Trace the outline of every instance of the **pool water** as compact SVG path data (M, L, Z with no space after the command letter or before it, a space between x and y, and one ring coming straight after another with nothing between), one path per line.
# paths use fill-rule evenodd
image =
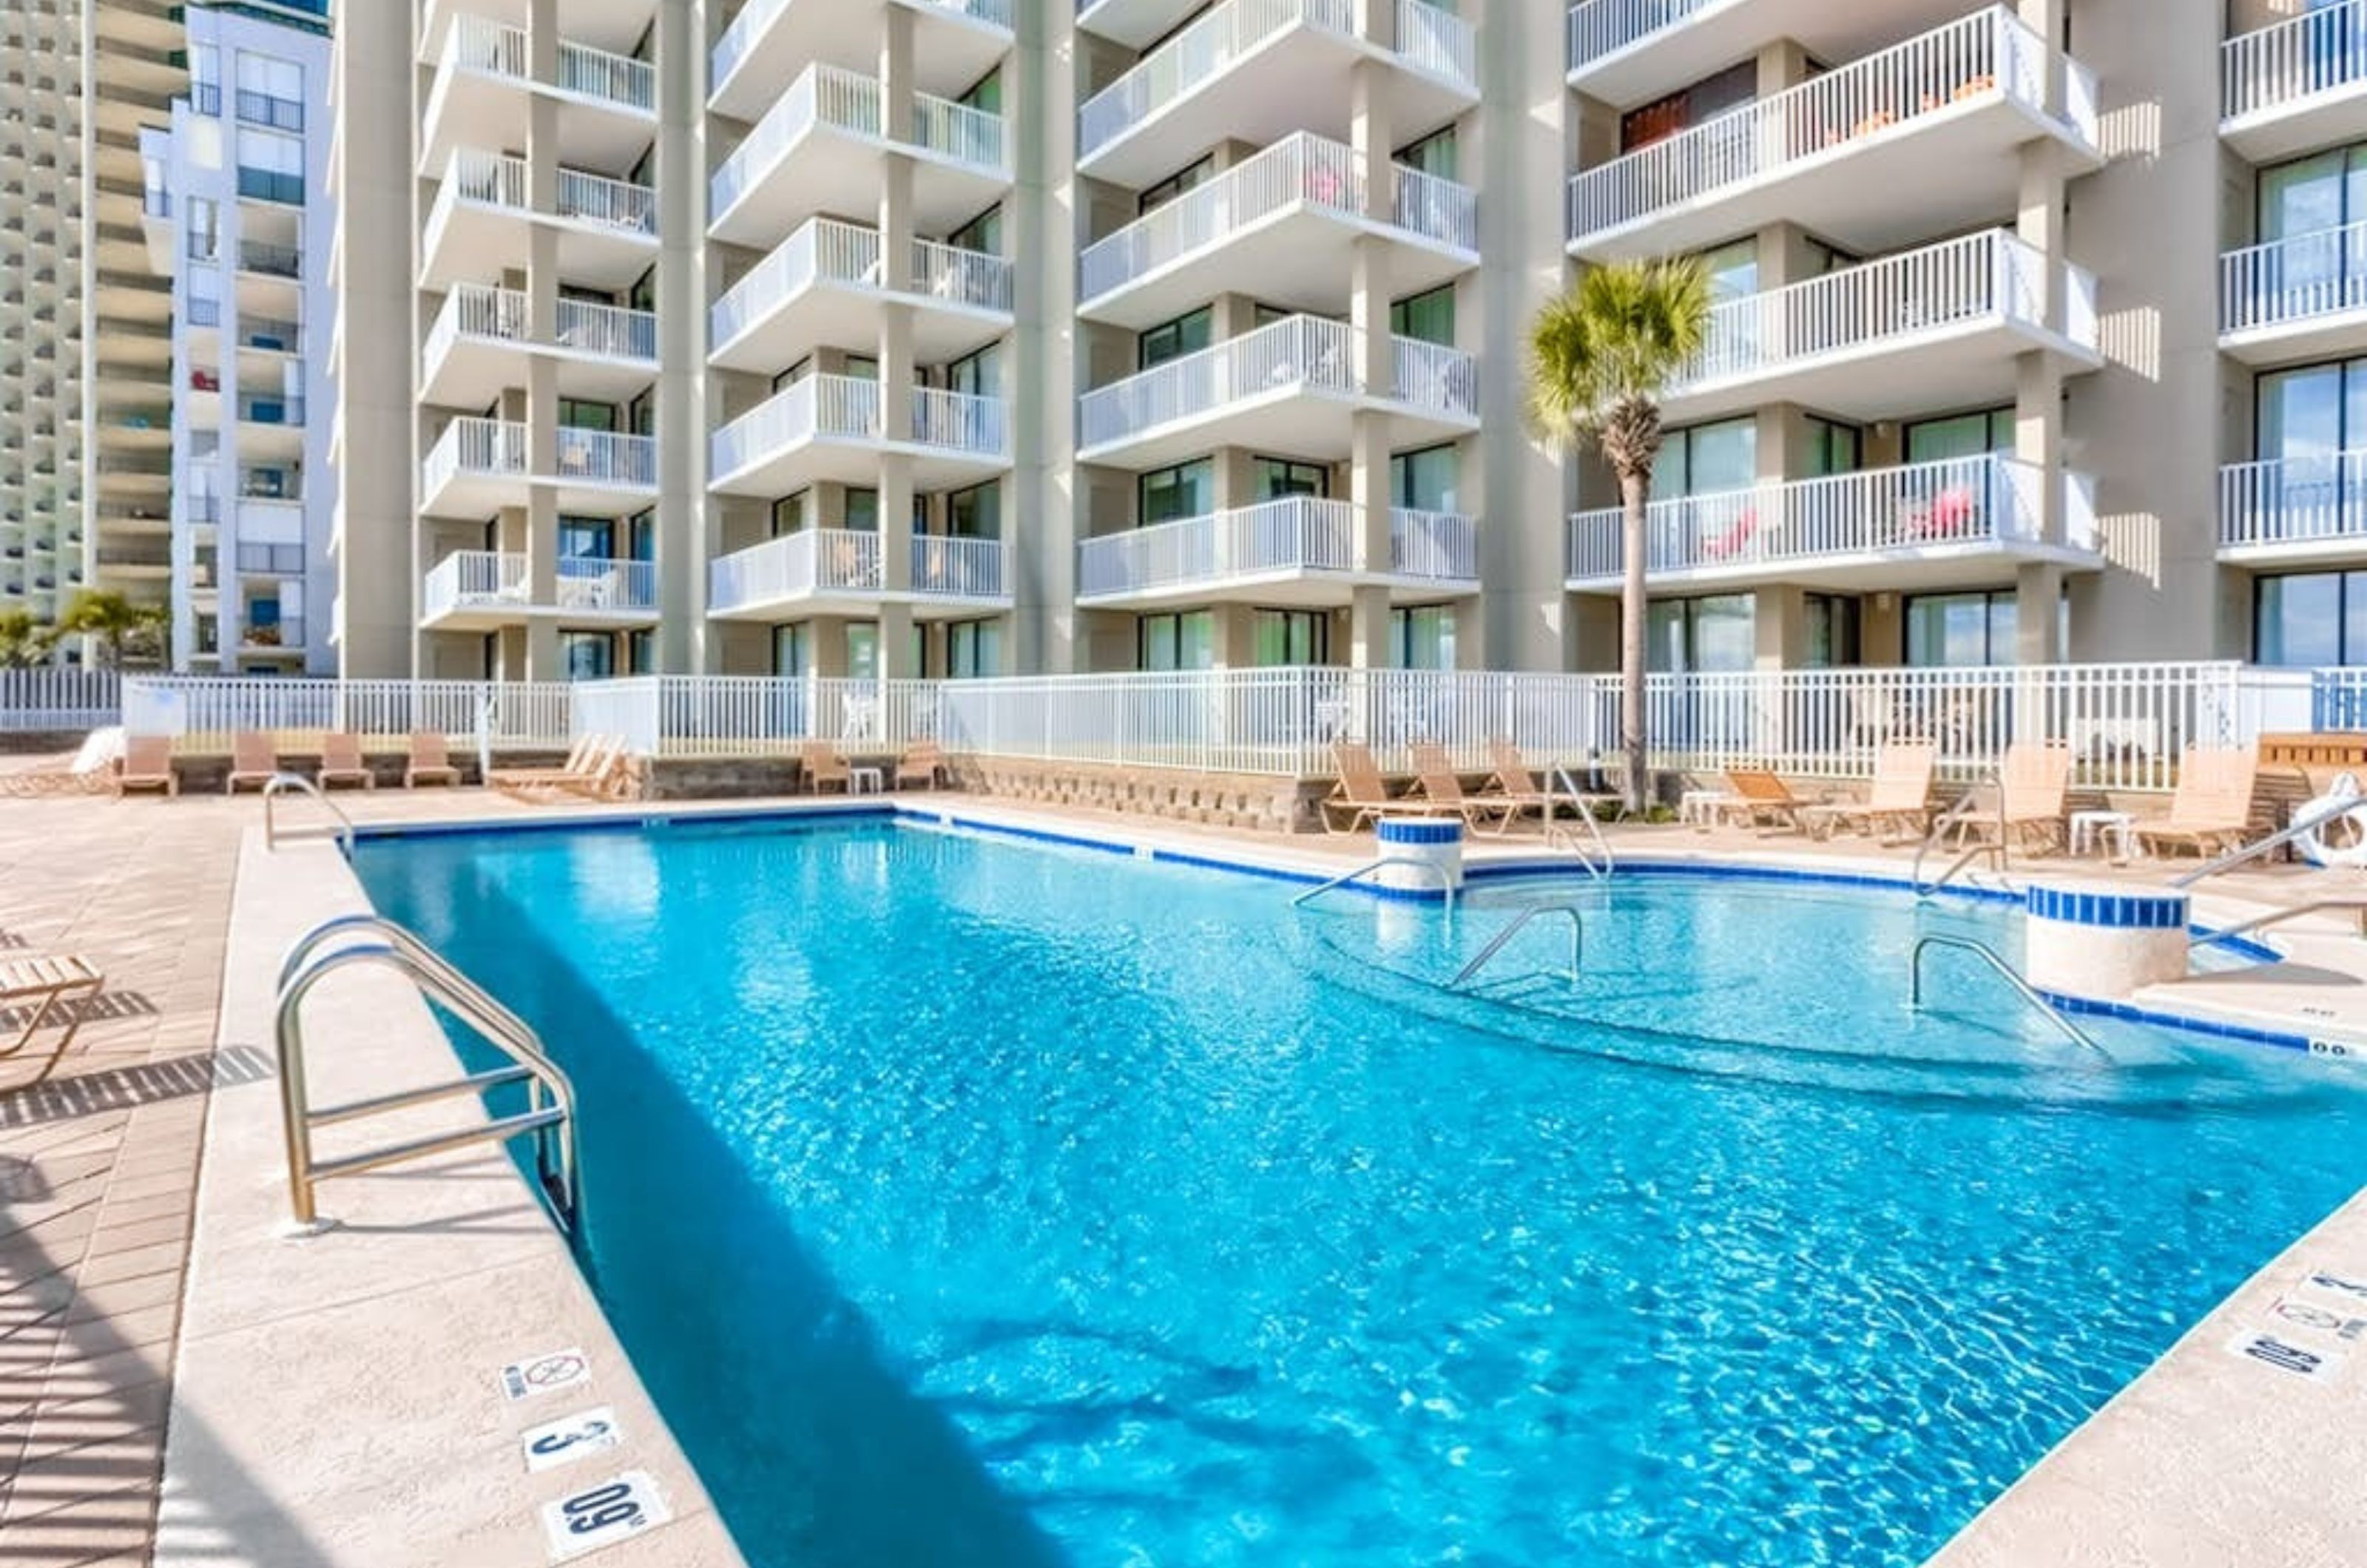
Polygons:
M1906 1011L1904 954L1919 929L1974 934L2017 953L2010 911L1861 890L1642 876L1614 887L1491 886L1456 913L1340 894L1294 912L1285 882L872 820L836 826L725 825L366 840L356 861L380 910L415 928L534 1022L575 1078L582 1103L590 1270L622 1338L751 1560L764 1567L906 1564L1917 1563L2221 1297L2355 1189L2367 1100L2343 1071L2293 1053L2099 1023L2107 1060L2065 1042L1991 979L1934 961L1933 1014ZM1566 918L1533 921L1468 995L1443 985L1516 908L1540 900L1580 907L1586 949L1572 984Z

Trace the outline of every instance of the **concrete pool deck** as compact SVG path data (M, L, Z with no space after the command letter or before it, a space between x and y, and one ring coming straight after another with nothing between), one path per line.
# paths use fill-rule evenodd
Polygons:
M547 1562L539 1506L629 1468L654 1474L675 1521L600 1561L725 1563L738 1559L550 1228L508 1161L484 1151L331 1185L323 1201L347 1227L305 1243L275 1235L286 1204L270 1055L270 987L287 941L323 917L358 906L358 886L326 844L264 852L253 799L11 801L0 815L0 943L85 953L108 968L110 989L48 1086L0 1098L9 1325L0 1423L9 1459L0 1550L9 1562ZM2313 1328L2273 1307L2341 1300L2306 1273L2367 1280L2367 1201L2356 1200L2253 1280L1992 1506L1936 1561L1948 1564L2224 1562L2312 1564L2352 1560L2328 1547L2367 1539L2367 1511L2353 1481L2367 1454L2367 1344L2315 1378L2226 1348L2236 1337L2280 1325L2304 1351ZM382 1089L453 1070L449 1049L414 994L378 977L324 988L311 1030L321 1098ZM1371 839L1290 839L946 795L902 799L983 822L1331 875L1373 859ZM2367 946L2337 919L2315 918L2293 935L2282 978L2225 982L2215 1001L2247 1018L2367 1039ZM1612 830L1621 854L1903 874L1908 854L1737 831L1634 827ZM651 814L641 805L560 813L480 793L383 793L339 798L364 823L502 822ZM530 1477L518 1453L522 1430L595 1404L616 1410L631 1447ZM2327 876L2273 868L2221 877L2197 914L2209 922L2325 893ZM504 1365L561 1348L591 1351L593 1382L512 1404L493 1385ZM2158 883L2163 867L2078 863L2078 876ZM1474 858L1536 857L1481 837Z

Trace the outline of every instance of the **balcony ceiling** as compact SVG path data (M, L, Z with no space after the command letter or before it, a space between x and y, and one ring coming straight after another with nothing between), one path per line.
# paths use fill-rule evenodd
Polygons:
M783 371L820 345L869 353L878 344L889 302L916 305L910 314L915 360L931 365L959 357L1004 336L1013 329L1010 313L951 304L934 296L892 294L840 280L818 277L812 284L782 299L711 353L709 363L719 368L770 375Z
M1478 581L1410 578L1386 574L1299 567L1284 567L1094 594L1080 592L1075 598L1080 608L1148 611L1245 602L1274 608L1345 609L1351 605L1358 588L1386 586L1392 604L1433 604L1478 593Z
M980 482L1012 468L1008 457L967 453L952 448L910 444L895 444L857 436L808 435L782 442L764 451L734 473L717 475L710 487L719 493L773 498L823 480L867 487L878 485L881 455L898 451L910 456L912 484L921 491L957 488Z
M1717 418L1776 401L1794 402L1818 412L1859 423L2010 402L2015 395L2017 358L2033 350L2049 349L2064 354L2077 369L2099 369L2101 356L2023 325L1990 318L1918 333L1886 336L1863 345L1784 363L1759 372L1680 389L1665 400L1664 412L1671 424Z
M1346 314L1351 300L1356 243L1366 234L1389 237L1387 294L1398 299L1441 286L1478 265L1477 255L1400 230L1352 220L1332 209L1301 203L1270 213L1080 305L1080 317L1137 332L1172 319L1220 295L1239 293L1285 310L1334 316Z
M530 361L537 356L549 358L556 366L558 395L610 403L626 401L647 389L658 372L654 363L628 360L515 341L463 336L454 338L446 351L425 365L420 396L425 403L477 412L493 403L505 389L526 386Z
M878 217L884 183L884 143L874 138L851 134L818 120L756 175L728 210L715 215L708 229L712 239L767 251L810 217L830 216L868 224ZM1010 186L1009 177L916 151L913 159L913 223L918 233L946 233L993 204Z
M977 596L876 591L839 588L817 588L764 595L728 609L710 610L709 618L719 621L764 624L781 624L820 616L875 619L882 604L898 603L909 604L915 621L948 620L973 617L1008 610L1014 602L1011 596Z
M2245 365L2264 367L2349 357L2367 353L2367 310L2335 310L2220 335L2221 350Z
M636 280L655 260L657 238L633 227L599 225L589 220L561 219L483 203L458 201L451 204L440 230L432 220L422 287L439 290L461 281L492 282L497 277L506 259L527 255L531 225L547 224L558 233L558 274L585 287L623 289Z
M1352 457L1354 415L1361 407L1387 412L1387 446L1397 450L1454 439L1478 427L1476 420L1409 409L1378 400L1326 394L1292 384L1273 392L1235 400L1205 412L1177 418L1079 451L1079 461L1138 471L1160 468L1204 454L1216 447L1240 446L1309 461L1345 462Z
M554 475L531 482L525 475L459 472L421 496L420 510L423 514L482 522L505 508L527 506L530 484L538 481L556 488L558 510L562 513L620 518L649 505L655 493L653 487L605 485Z
M2367 139L2367 81L2350 83L2297 99L2291 103L2222 122L2222 136L2227 146L2255 164L2273 163L2322 148L2341 146Z
M476 70L438 70L427 109L419 169L431 177L446 168L452 152L463 148L518 148L527 146L532 106L539 89L520 79ZM656 116L573 95L539 90L557 107L558 144L565 148L568 166L617 175L628 172L650 146L656 133Z
M2022 563L2054 562L2071 571L2101 570L2104 562L2099 553L2067 547L1988 539L1851 553L1802 560L1735 562L1652 571L1649 581L1654 592L1790 584L1823 592L1926 592L2011 586L2016 568ZM1622 591L1619 578L1571 578L1565 586L1573 593L1614 597Z

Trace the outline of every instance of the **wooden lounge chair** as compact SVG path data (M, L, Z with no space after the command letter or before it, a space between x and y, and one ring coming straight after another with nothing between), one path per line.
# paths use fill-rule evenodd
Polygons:
M486 774L486 784L496 789L528 788L582 776L608 748L608 737L587 734L576 738L565 761L557 767L539 767L495 769Z
M1501 795L1468 794L1462 789L1460 778L1444 747L1433 742L1417 742L1409 750L1421 797L1443 814L1461 815L1467 827L1477 829L1492 818L1497 834L1506 833L1521 809Z
M2001 829L2006 845L2035 843L2043 849L2062 847L2067 840L2068 795L2075 758L2068 747L2058 742L2021 742L2009 746L2001 765L1999 811L1993 815L1975 811L1965 817L1958 840L1995 841Z
M1776 773L1763 770L1730 769L1726 773L1732 799L1723 805L1724 813L1749 827L1764 829L1772 824L1804 833L1808 829L1803 814L1819 802L1808 802L1794 793Z
M577 796L589 799L620 799L625 796L630 778L627 747L621 738L610 738L605 748L597 750L581 771L572 775L554 777L539 784L527 786L526 793Z
M1569 805L1578 811L1589 811L1603 806L1617 811L1624 808L1624 797L1613 792L1584 792L1557 795L1537 781L1514 742L1500 737L1490 741L1491 779L1484 790L1489 798L1502 798L1517 805L1521 810L1537 809L1542 820L1551 821L1558 807Z
M912 742L897 762L894 771L894 785L900 790L913 783L934 789L951 772L948 761L934 740L923 739Z
M1341 741L1331 747L1338 775L1332 789L1318 805L1326 831L1351 835L1387 814L1437 815L1436 804L1418 798L1403 799L1391 795L1386 780L1367 744ZM1346 826L1335 825L1335 813L1345 815Z
M803 780L809 791L819 795L826 784L835 784L842 793L852 793L852 771L845 759L832 744L810 739L800 746L800 757Z
M352 732L334 731L324 735L323 759L316 781L322 789L326 790L343 784L374 790L377 779L364 760L359 737Z
M415 788L424 784L457 786L462 782L460 769L449 762L447 737L442 732L432 730L413 730L409 736L408 753L403 780L405 789Z
M568 763L559 768L497 770L488 780L495 788L506 793L527 796L556 795L600 796L617 793L626 749L622 738L611 736L586 737L572 752Z
M1807 807L1801 815L1810 832L1823 837L1844 826L1862 825L1869 834L1889 833L1901 836L1920 836L1928 830L1931 816L1930 798L1936 772L1938 747L1931 742L1884 742L1878 750L1874 775L1867 798L1862 802L1841 802Z
M233 735L232 761L225 786L225 794L235 794L243 785L260 789L280 772L279 761L271 738L266 732L256 730L240 730Z
M2205 857L2239 845L2250 834L2258 764L2256 753L2248 749L2209 749L2191 746L2183 755L2169 816L2160 821L2135 823L2133 831L2146 848L2187 846Z
M114 778L115 794L119 798L133 789L158 789L168 796L178 795L179 780L172 766L174 741L170 736L134 735L126 737L123 754Z
M104 986L104 974L84 958L70 954L0 961L0 1011L20 1014L24 1021L12 1043L0 1053L0 1059L12 1058L26 1049L52 1013L68 1003L78 1004L97 994ZM40 1069L32 1078L10 1087L22 1089L44 1080L53 1069L79 1027L83 1010L77 1004L71 1012L61 1015L63 1026Z

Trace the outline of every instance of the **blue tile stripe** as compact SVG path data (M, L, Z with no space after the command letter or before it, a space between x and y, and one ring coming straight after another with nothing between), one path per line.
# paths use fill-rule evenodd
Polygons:
M1376 834L1379 843L1433 846L1459 843L1463 837L1463 823L1457 821L1406 820L1383 818L1376 824Z
M2109 930L2184 931L2189 923L2188 899L2184 896L2150 894L2105 894L2033 885L2028 891L2028 911L2033 918Z

